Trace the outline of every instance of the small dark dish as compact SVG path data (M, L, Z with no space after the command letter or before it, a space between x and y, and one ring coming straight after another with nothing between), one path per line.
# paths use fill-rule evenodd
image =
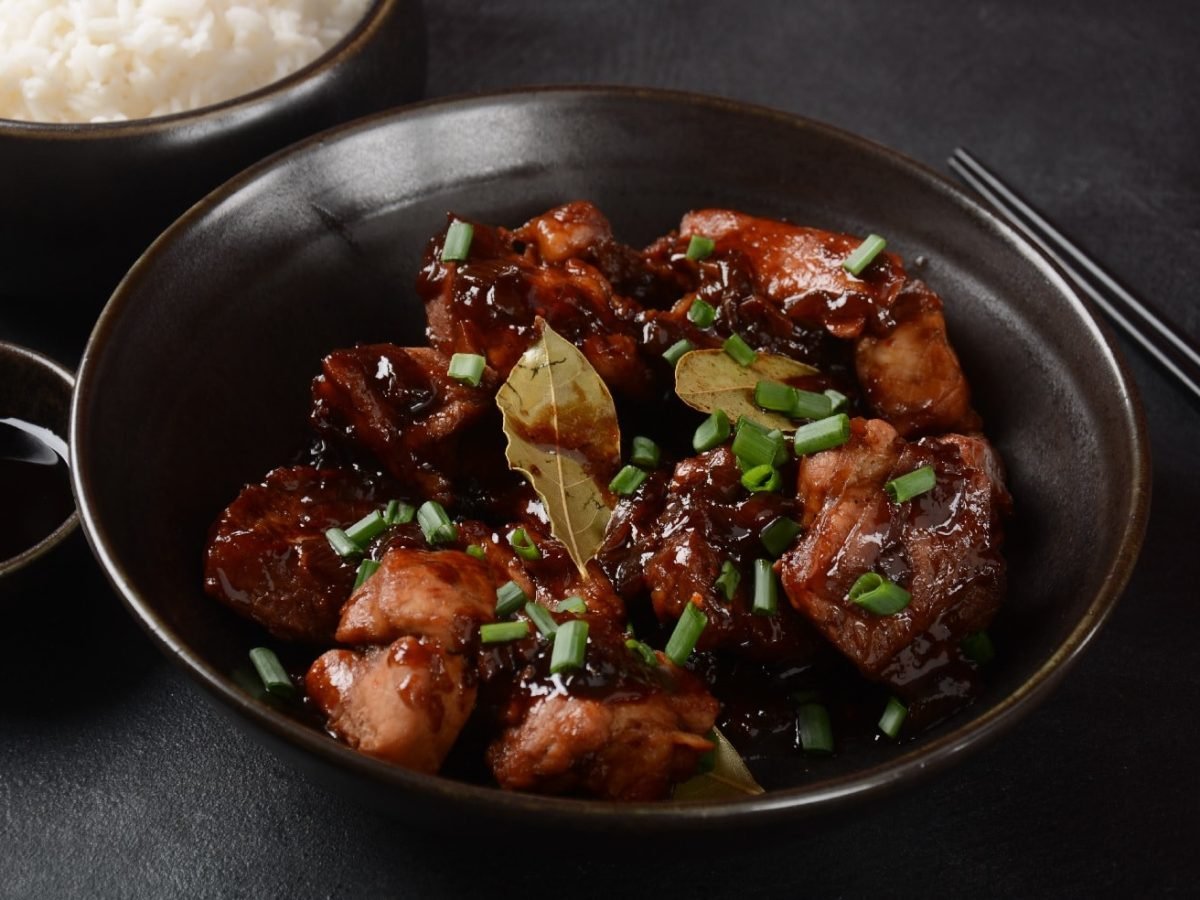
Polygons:
M413 821L480 822L506 817L570 827L648 830L759 825L840 807L913 781L995 736L1044 696L1103 622L1126 583L1141 541L1148 503L1148 464L1140 406L1109 340L1055 270L1003 225L939 176L879 146L802 119L701 97L634 90L539 90L433 104L371 119L320 137L233 180L187 214L136 264L103 313L83 359L73 413L74 476L88 537L126 602L154 638L253 732L306 768ZM945 298L950 329L988 428L1008 464L1017 513L1009 531L1010 589L992 634L1003 655L982 698L964 712L901 747L877 744L851 756L797 762L779 790L730 804L632 806L521 795L415 774L360 755L248 695L230 676L262 635L204 598L200 555L211 519L242 487L301 446L311 377L328 349L369 341L420 342L423 319L412 286L423 244L449 210L486 221L513 223L573 197L591 199L611 216L617 234L635 245L668 229L690 207L725 206L851 232L885 234L906 260L927 259L919 273Z
M78 530L79 517L74 508L64 460L56 459L63 446L52 447L7 422L18 421L23 428L44 429L65 442L68 428L73 376L52 360L14 344L0 343L0 464L4 482L5 523L0 544L0 602L26 593L56 551Z
M318 59L288 77L249 94L197 110L162 117L101 124L50 124L0 119L0 195L6 199L0 219L0 269L5 273L4 296L38 298L91 291L79 304L105 295L156 235L204 194L253 162L309 134L362 115L413 100L423 92L425 74L425 32L421 0L376 0L355 30Z

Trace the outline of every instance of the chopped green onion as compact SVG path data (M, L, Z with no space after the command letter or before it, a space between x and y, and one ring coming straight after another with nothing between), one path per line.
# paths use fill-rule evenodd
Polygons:
M723 411L718 409L705 419L696 430L693 439L693 446L696 452L703 452L714 448L728 439L731 431L729 419Z
M334 527L326 530L325 535L334 551L343 558L361 555L363 551L355 542L351 540L341 528Z
M465 552L472 557L481 560L486 560L486 552L483 546L479 544L470 544L465 548Z
M416 515L417 521L428 543L435 544L453 542L457 537L457 527L452 523L443 507L435 501L427 501L418 508Z
M482 355L467 353L454 353L451 358L446 374L451 378L473 387L479 387L485 367L485 360Z
M754 591L752 609L752 614L772 616L778 612L778 583L770 560L759 559L754 562Z
M888 481L884 486L885 490L893 502L902 503L914 497L932 490L936 483L936 475L931 465L924 465L906 474Z
M779 447L782 443L782 434L777 438L772 438L770 433L765 433L753 428L743 428L739 427L731 448L736 457L744 464L750 467L775 464Z
M791 411L796 401L797 389L777 381L765 380L760 380L755 384L754 399L756 405L763 409L787 413Z
M507 622L489 623L480 626L479 633L481 642L485 644L509 642L527 637L530 633L529 623L523 620Z
M807 419L818 420L827 418L833 413L832 401L827 395L796 389L793 406L788 412L789 417L799 419Z
M907 707L896 698L891 696L878 723L878 729L890 738L896 738L908 712Z
M780 557L790 546L801 530L800 524L787 516L780 516L770 522L760 533L760 541L769 554L774 558Z
M355 591L379 569L380 564L377 560L365 559L361 561L357 571L353 589Z
M385 530L387 525L381 512L376 510L361 519L357 522L345 529L345 536L360 547L364 547L373 539Z
M677 665L682 666L689 657L708 622L707 615L693 603L688 601L664 649L666 656Z
M576 614L582 615L587 612L586 602L580 596L570 596L558 602L555 607L556 612Z
M757 359L757 352L747 344L741 336L735 333L726 340L723 345L723 350L742 367L749 367Z
M383 517L387 525L406 524L412 522L415 515L415 507L410 504L396 500L390 500L383 513Z
M847 414L841 413L802 426L796 430L793 440L794 450L797 456L802 456L839 446L847 442L850 437L850 422Z
M911 600L911 594L901 587L874 572L867 572L859 577L849 591L848 597L850 601L872 613L880 616L896 614L905 608Z
M524 612L534 623L543 636L549 638L555 635L560 626L556 622L546 608L530 600L524 607Z
M609 489L620 496L629 496L636 492L648 477L646 472L633 465L625 465L610 482Z
M862 272L886 246L886 240L877 234L870 234L842 263L843 268L852 275L859 276Z
M661 457L661 451L658 445L648 437L640 436L635 436L632 441L632 447L630 459L632 464L645 469L653 469L659 465Z
M550 674L581 668L585 657L588 632L588 621L580 619L574 619L559 626L555 636L550 665Z
M701 755L697 762L696 776L703 775L713 771L716 766L717 739L715 729L710 729L705 735L705 739L712 743L713 747L708 751Z
M779 471L770 465L755 466L744 472L741 478L741 484L748 490L755 493L760 492L771 492L777 490L781 485L782 481Z
M848 407L848 397L844 394L834 389L826 389L823 393L831 401L831 413L841 412Z
M265 647L258 647L251 650L249 654L252 663L267 692L273 695L283 697L291 697L295 695L295 687L280 662L274 651Z
M685 339L681 339L669 347L663 354L662 358L668 362L671 366L675 366L682 356L694 349L694 345L689 341Z
M652 648L640 641L634 638L628 638L625 642L625 646L639 655L647 665L656 666L658 662L657 656Z
M828 711L822 704L809 702L802 704L797 710L797 732L803 751L812 754L830 754L834 750L832 731Z
M708 257L712 253L715 248L715 242L710 238L700 235L691 235L685 256L689 261L698 261Z
M978 665L984 665L992 661L995 656L995 648L988 634L984 631L977 631L964 638L960 645L962 652L970 659Z
M495 609L495 615L499 618L508 617L524 607L529 598L520 586L514 581L509 581L496 589L497 603Z
M734 599L735 593L741 577L737 569L731 560L725 560L722 565L720 573L714 584L730 602Z
M537 545L522 526L511 530L507 535L508 542L517 555L528 562L540 559L542 555Z
M473 236L473 227L471 223L455 220L448 228L443 246L441 258L442 262L459 262L467 259Z
M778 429L770 429L742 415L737 422L737 430L739 434L743 428L756 431L776 444L776 452L772 464L778 468L784 465L790 458L783 432ZM743 461L739 457L739 462ZM743 465L743 469L747 467Z
M705 329L711 327L715 321L716 309L709 303L699 298L695 298L689 307L687 315L689 320L700 328Z

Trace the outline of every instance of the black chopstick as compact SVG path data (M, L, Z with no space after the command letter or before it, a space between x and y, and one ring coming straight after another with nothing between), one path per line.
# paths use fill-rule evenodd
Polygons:
M1134 296L961 146L947 160L952 171L986 200L1002 218L1018 230L1052 259L1078 288L1089 298L1120 328L1193 395L1194 400L1200 400L1200 349L1177 327L1143 300Z

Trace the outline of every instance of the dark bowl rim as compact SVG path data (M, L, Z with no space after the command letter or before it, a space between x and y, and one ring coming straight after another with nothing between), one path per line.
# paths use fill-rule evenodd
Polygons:
M406 0L370 0L367 8L351 30L321 54L293 72L252 91L200 107L175 113L109 122L39 122L0 117L0 138L63 140L85 142L160 133L176 127L214 122L230 114L277 102L285 102L306 83L358 55L376 36Z
M16 555L0 560L0 578L15 574L51 551L69 537L81 525L77 502L76 507L66 519L40 541ZM76 381L74 374L49 357L22 345L6 341L0 341L0 355L9 355L20 358L31 368L47 373L59 382L63 390L63 397L73 400L73 393Z
M1029 711L1056 686L1111 613L1131 575L1146 528L1149 502L1150 467L1144 413L1132 378L1109 331L1094 316L1056 266L1023 237L940 173L891 149L831 125L764 106L690 92L608 85L542 85L438 98L373 114L314 135L255 164L199 201L155 241L125 276L100 314L81 361L71 416L72 476L86 536L121 599L162 650L224 704L280 742L300 748L335 769L488 815L528 816L542 824L691 830L729 825L760 826L883 795L940 770L997 737ZM582 100L606 98L624 102L652 102L705 107L729 114L769 119L801 131L816 132L875 157L973 215L995 231L1044 275L1090 332L1123 390L1114 404L1123 414L1133 467L1130 478L1120 485L1129 515L1123 522L1119 545L1097 593L1067 637L1024 682L989 709L916 749L906 751L882 764L833 779L729 802L669 802L629 804L518 793L412 772L366 756L250 697L231 680L199 658L139 594L110 550L105 529L94 516L92 487L79 463L87 454L86 424L81 417L92 393L91 370L143 272L179 233L248 184L289 158L382 124L475 107L556 99Z

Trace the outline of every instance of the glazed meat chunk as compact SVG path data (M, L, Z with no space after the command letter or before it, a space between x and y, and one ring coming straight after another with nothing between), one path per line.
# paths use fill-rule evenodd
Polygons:
M594 265L573 256L558 260L557 252L569 252L575 246L569 237L527 244L517 242L509 231L476 223L467 261L442 262L445 230L430 242L416 289L426 303L430 344L443 353L465 352L482 354L503 379L536 336L536 318L542 317L558 333L577 345L609 386L628 395L647 396L655 384L654 375L638 344L636 316L639 310L633 302L615 293L607 279ZM544 242L556 261L541 260L537 250Z
M1000 554L1002 519L1011 507L998 457L983 438L949 435L907 443L884 421L854 419L849 444L804 458L800 465L799 490L805 501L803 538L780 562L783 585L791 603L870 679L904 680L901 672L885 673L898 655L918 639L955 644L969 633L987 626L1003 595L1006 568ZM908 590L912 599L906 608L892 615L875 615L847 599L852 584L867 571L878 573ZM937 480L933 489L902 503L893 503L883 489L886 481L926 465L932 466Z
M494 618L495 579L490 566L461 552L393 548L384 554L379 569L356 590L343 610L336 637L342 643L383 645L361 650L330 650L315 661L305 678L309 696L327 718L329 731L363 752L422 772L437 772L476 704L477 682L474 654L480 624Z
M270 471L263 483L245 488L212 526L205 555L205 592L236 612L259 623L278 638L318 643L332 641L342 605L350 597L358 561L346 561L335 553L324 535L327 528L348 526L381 505L374 487L353 471L296 467Z
M696 676L673 665L659 652L651 663L625 645L625 635L607 619L589 617L589 636L584 667L572 673L548 674L550 645L533 637L495 652L482 666L493 708L499 710L499 737L490 745L486 758L498 782L503 788L557 794L581 794L610 800L643 801L665 798L673 784L693 776L701 756L713 747L705 736L715 723L719 705Z

